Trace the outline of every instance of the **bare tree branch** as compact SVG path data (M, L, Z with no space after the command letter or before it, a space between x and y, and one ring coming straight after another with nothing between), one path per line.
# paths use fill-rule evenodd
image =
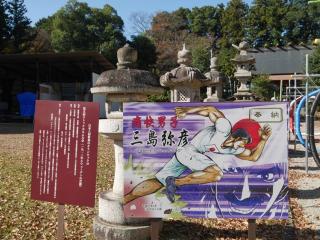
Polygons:
M135 34L139 34L144 33L148 30L149 30L151 26L151 22L153 17L153 15L145 12L134 12L130 15L129 19L132 24L133 32Z

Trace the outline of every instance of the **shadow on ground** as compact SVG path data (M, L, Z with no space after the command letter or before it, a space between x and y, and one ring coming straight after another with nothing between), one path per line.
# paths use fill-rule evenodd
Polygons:
M303 166L290 166L289 169L292 170L298 170L305 171L305 167ZM308 170L311 171L316 171L320 170L320 168L318 167L312 167L308 166Z
M178 221L168 221L163 223L164 225L160 237L161 240L201 240L230 239L247 239L248 234L246 230L242 230L232 229L238 226L232 226L232 222L229 222L230 226L229 229L221 229L215 226L209 227L197 223ZM288 225L284 225L276 221L272 220L268 223L257 223L257 239L268 239L277 240L288 239L292 240L299 239L313 239L316 233L315 231L308 229L298 229ZM219 220L213 219L212 222L216 222ZM226 228L228 226L223 226Z
M297 150L289 149L289 158L300 158L305 157L305 151L301 150ZM311 152L308 152L308 156L311 157L312 157L312 156Z
M300 199L316 199L320 198L320 185L318 188L312 189L305 189L307 190L301 189L290 189L291 195L292 196L296 197Z
M33 133L33 124L31 123L0 123L0 134L20 134Z

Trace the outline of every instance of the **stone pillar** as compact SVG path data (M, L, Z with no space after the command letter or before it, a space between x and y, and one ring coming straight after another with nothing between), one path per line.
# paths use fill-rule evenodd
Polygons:
M115 161L115 173L116 173L114 178L113 191L115 193L118 195L123 196L124 194L124 188L123 190L124 182L124 174L123 168L124 170L123 151L123 141L121 140L116 140L114 141Z
M99 194L99 211L94 220L93 226L95 238L99 240L146 240L150 238L151 230L149 219L141 219L125 218L123 208L124 184L124 178L123 139L123 102L138 101L145 101L148 95L153 94L159 94L163 92L154 75L149 72L131 68L137 60L137 51L126 44L124 47L118 50L118 59L117 70L112 70L102 73L96 84L91 90L92 93L96 93L106 95L108 101L106 105L107 119L100 120L99 127L99 132L103 134L114 141L115 163L115 170L114 181L112 190L106 191ZM120 105L114 110L112 106ZM144 80L142 85L141 77Z
M240 85L237 89L237 92L233 95L236 99L236 101L252 101L254 100L253 95L247 85L250 83L252 76L251 68L252 66L255 62L255 58L249 55L248 56L248 51L249 45L247 42L243 41L238 45L240 46L233 45L236 49L240 51L240 55L239 53L235 58L231 60L236 66L236 71L234 76L235 76L240 83Z
M223 82L224 78L223 77L217 69L217 57L213 56L213 52L211 50L210 68L210 72L209 72L205 74L206 78L210 81L211 85L207 86L207 98L203 101L206 102L222 102L223 100Z

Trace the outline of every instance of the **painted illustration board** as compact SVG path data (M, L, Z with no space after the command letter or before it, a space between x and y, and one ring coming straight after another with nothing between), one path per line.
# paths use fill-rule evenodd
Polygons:
M213 218L278 219L287 219L288 215L288 143L287 139L288 125L288 107L286 103L266 102L242 103L125 103L124 108L124 177L124 208L126 217L171 218L177 219L183 217Z
M47 101L41 100L36 102L36 107L34 123L34 139L33 150L31 198L37 200L47 201L65 204L94 207L95 201L96 172L97 158L98 135L99 105L96 103L83 102L53 101Z

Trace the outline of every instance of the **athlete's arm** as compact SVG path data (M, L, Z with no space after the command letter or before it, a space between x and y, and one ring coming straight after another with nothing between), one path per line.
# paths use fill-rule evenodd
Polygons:
M176 110L176 114L178 118L183 118L188 114L197 114L205 117L209 117L210 121L211 120L214 124L218 118L225 118L224 114L219 110L216 108L212 106L202 106L200 107L177 107Z
M252 150L246 149L245 150L245 151L238 155L235 155L239 158L243 160L252 161L257 161L260 157L262 153L266 143L268 139L271 135L272 131L271 132L271 128L269 125L265 125L260 131L260 139L261 139L256 148Z

